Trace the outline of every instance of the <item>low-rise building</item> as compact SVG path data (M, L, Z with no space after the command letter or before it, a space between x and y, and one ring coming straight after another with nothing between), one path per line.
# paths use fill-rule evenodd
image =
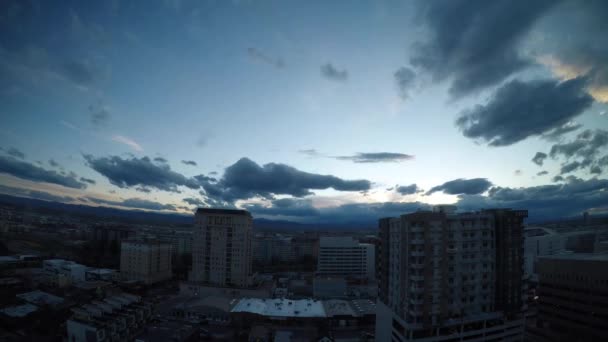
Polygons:
M319 243L319 252L317 268L317 275L324 276L338 276L354 278L363 278L371 280L375 280L375 245L367 243L360 243L351 237L321 237Z
M152 313L152 306L142 301L140 297L129 294L122 294L91 302L73 310L74 315L67 321L67 327L68 341L73 342L91 342L114 341L122 341L133 340L151 317Z

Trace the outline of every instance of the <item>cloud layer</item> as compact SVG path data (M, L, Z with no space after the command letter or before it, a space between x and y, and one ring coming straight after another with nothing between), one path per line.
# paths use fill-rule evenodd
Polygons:
M138 186L150 187L165 191L178 192L178 186L184 186L193 189L198 189L200 186L195 179L185 177L181 174L171 170L168 164L158 162L156 163L147 157L137 158L138 157L124 158L118 156L102 157L97 158L91 155L85 155L84 157L90 167L108 179L113 184L121 188L126 188Z
M71 188L82 189L86 188L86 184L78 180L76 175L72 173L66 174L64 175L52 170L47 170L28 162L22 161L12 157L8 157L0 156L0 173L5 173L21 179L37 182L43 182L55 184Z
M478 106L462 112L456 123L466 137L485 141L492 146L505 146L514 144L531 136L540 135L553 129L560 128L591 106L593 99L585 91L586 81L583 77L562 82L551 80L535 80L527 82L522 82L517 80L511 81L501 86L487 104Z
M537 20L543 16L557 2L550 0L541 0L530 2L503 0L493 1L473 0L432 0L430 1L421 1L421 17L431 34L426 41L420 42L415 47L416 54L409 60L412 65L431 74L434 81L451 80L450 93L456 97L462 96L481 89L501 83L511 75L531 65L531 60L519 52L519 44Z
M370 163L393 162L400 162L410 160L414 158L414 156L408 154L388 152L378 152L374 153L357 153L353 155L345 156L337 156L333 158L340 160L352 161L356 163Z
M427 193L427 196L437 191L441 191L447 194L455 195L464 194L470 195L483 193L491 187L492 183L485 178L475 178L471 179L457 179L443 183L430 189Z

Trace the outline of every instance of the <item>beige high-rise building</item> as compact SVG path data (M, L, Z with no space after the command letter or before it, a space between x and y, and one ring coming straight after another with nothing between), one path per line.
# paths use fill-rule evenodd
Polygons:
M211 285L224 286L246 287L250 284L252 267L252 224L253 220L251 215L247 210L213 209L199 208L196 213L195 218L196 223L193 242L193 264L191 280Z
M379 293L376 314L376 341L503 341L523 341L525 304L523 294L525 290L523 266L523 222L527 214L527 210L494 209L457 214L454 207L440 206L433 211L421 211L394 218L384 218L379 221L380 238L377 268Z
M139 280L146 284L150 284L170 279L172 277L171 248L171 244L152 239L134 239L121 242L121 255L120 268L121 276L128 280Z

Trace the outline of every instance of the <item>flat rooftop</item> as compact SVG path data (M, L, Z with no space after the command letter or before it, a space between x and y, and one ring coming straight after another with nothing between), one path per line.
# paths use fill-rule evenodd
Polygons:
M34 305L30 304L22 304L24 305L13 306L4 308L0 310L0 312L8 316L13 317L24 317L33 312L37 311L38 307Z
M249 313L272 317L304 317L308 318L323 317L327 317L323 304L321 301L309 299L295 300L289 299L268 299L246 298L240 300L233 308L230 312L240 312Z
M50 305L57 305L63 303L64 299L60 297L38 290L37 290L25 293L19 294L16 296L30 303L41 305L45 304Z

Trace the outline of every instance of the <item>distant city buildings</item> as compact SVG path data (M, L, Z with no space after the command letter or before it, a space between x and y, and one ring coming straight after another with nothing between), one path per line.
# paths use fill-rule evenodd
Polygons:
M193 240L193 264L191 276L192 281L219 286L227 286L246 287L251 284L252 264L252 216L248 211L242 210L218 209L198 209L195 216L195 228Z
M93 239L105 243L114 242L114 241L119 243L123 240L135 237L136 233L132 227L126 226L95 226L93 229Z
M121 245L120 266L121 277L126 280L135 280L140 281L146 284L151 284L170 279L172 275L172 259L171 244L154 239L133 239L131 240L122 241Z
M474 341L523 340L523 293L525 289L523 281L523 221L528 211L503 209L485 210L480 212L456 214L453 207L437 207L433 212L425 211L379 220L378 286L379 297L376 324L376 341L459 341L463 339Z
M528 327L527 333L530 340L539 342L592 341L605 341L608 337L608 254L563 254L551 256L540 257L537 265L539 277L538 300L538 316L534 325Z
M541 256L554 255L565 251L567 237L562 234L559 234L550 229L542 227L527 227L524 231L524 237L525 241L524 246L524 272L532 281L536 282L538 277L537 275L536 264L537 259Z
M253 257L254 261L264 264L269 264L275 262L282 262L282 263L298 261L304 258L316 258L318 251L318 238L303 236L285 236L281 234L257 234L253 240Z
M90 267L80 264L70 260L58 259L47 259L42 262L42 267L46 280L47 285L62 288L74 284L92 281L111 281L116 280L117 276L116 270Z
M319 243L319 251L316 275L321 276L336 276L365 279L375 280L375 246L372 244L360 242L351 237L321 237Z

